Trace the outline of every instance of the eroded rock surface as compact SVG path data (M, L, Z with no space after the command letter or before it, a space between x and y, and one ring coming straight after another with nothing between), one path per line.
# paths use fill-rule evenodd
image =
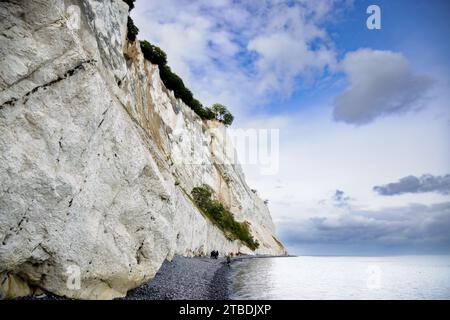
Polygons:
M38 288L67 297L89 299L109 299L126 295L126 291L152 278L165 260L176 254L189 256L219 250L222 254L230 251L252 253L242 242L228 240L223 233L198 211L188 195L193 187L207 182L239 221L247 221L255 238L261 244L255 253L268 254L284 254L285 250L277 238L267 206L249 189L239 166L216 163L217 156L230 148L220 135L221 125L215 122L204 122L162 85L157 67L144 60L138 42L129 43L126 39L127 4L120 0L110 1L17 0L0 2L0 287L2 296L8 298L30 294Z

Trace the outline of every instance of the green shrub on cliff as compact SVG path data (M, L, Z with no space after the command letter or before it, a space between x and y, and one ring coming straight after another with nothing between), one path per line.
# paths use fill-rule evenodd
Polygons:
M194 187L192 191L191 190L191 194L196 204L201 208L207 208L210 204L213 191L209 186L204 184L200 187Z
M201 116L201 113L203 108L197 100L194 104L193 94L184 84L183 80L176 74L175 74L167 64L167 54L158 47L151 44L147 41L143 40L145 41L141 41L141 49L143 53L144 57L152 63L158 65L161 79L167 89L172 90L174 93L175 97L180 99L187 105L192 108L195 112Z
M212 198L213 191L208 185L203 185L192 189L191 194L195 203L200 210L215 224L227 235L233 240L238 239L245 243L250 249L255 250L259 247L258 241L254 239L250 232L248 224L249 223L236 221L231 213L227 210L224 207L220 202Z
M153 45L147 41L143 39L140 43L141 49L143 53L144 57L152 63L157 65L161 68L167 64L167 56L165 52L158 47Z
M196 99L194 97L192 93L184 84L183 80L176 74L175 74L167 64L167 56L165 52L158 47L143 39L140 43L141 49L145 58L152 63L158 65L161 79L167 89L172 90L174 93L175 97L180 99L196 113L202 120L210 120L215 119L222 122L226 125L231 125L234 119L233 115L228 110L226 107L220 104L215 104L210 108L206 108Z
M213 111L211 110L212 109L207 107L203 109L202 118L205 119L210 120L215 119L215 115Z
M169 66L165 65L160 68L160 77L167 89L174 91L175 97L181 99L186 105L191 106L193 98L192 92L186 88L181 78L176 74L172 72Z
M136 37L139 31L139 29L135 26L133 21L131 17L129 16L128 15L127 27L128 33L127 31L127 36L128 40L133 41L137 40L136 39Z

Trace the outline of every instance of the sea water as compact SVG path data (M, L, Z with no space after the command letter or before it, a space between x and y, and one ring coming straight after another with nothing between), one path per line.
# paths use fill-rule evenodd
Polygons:
M231 298L236 299L450 299L450 256L408 256L386 257L357 257L302 256L298 257L263 258L247 259L235 262L232 267Z

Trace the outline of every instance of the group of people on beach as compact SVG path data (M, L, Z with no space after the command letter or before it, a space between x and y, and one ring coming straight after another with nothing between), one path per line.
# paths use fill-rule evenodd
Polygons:
M210 256L211 258L216 259L219 257L219 253L218 250L213 250L212 252L211 250ZM234 255L234 253L233 252L229 252L226 256L226 260L228 265L230 265L231 261L231 259Z

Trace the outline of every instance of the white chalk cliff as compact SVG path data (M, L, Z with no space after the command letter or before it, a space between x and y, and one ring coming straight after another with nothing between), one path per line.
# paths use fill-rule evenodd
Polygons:
M68 0L29 1L13 0L0 3L0 294L5 298L31 294L37 289L72 298L95 299L109 299L126 295L127 291L152 278L165 259L170 259L176 254L189 256L219 250L222 254L228 251L265 254L286 254L283 245L277 240L273 223L266 205L248 188L239 165L226 165L215 161L222 151L229 149L223 136L207 129L223 126L215 121L205 122L164 87L159 77L158 67L143 59L139 43L126 41L128 5L122 1ZM247 221L254 237L261 244L254 253L240 241L231 241L195 207L189 196L191 189L204 183L210 185L218 197L239 221Z

